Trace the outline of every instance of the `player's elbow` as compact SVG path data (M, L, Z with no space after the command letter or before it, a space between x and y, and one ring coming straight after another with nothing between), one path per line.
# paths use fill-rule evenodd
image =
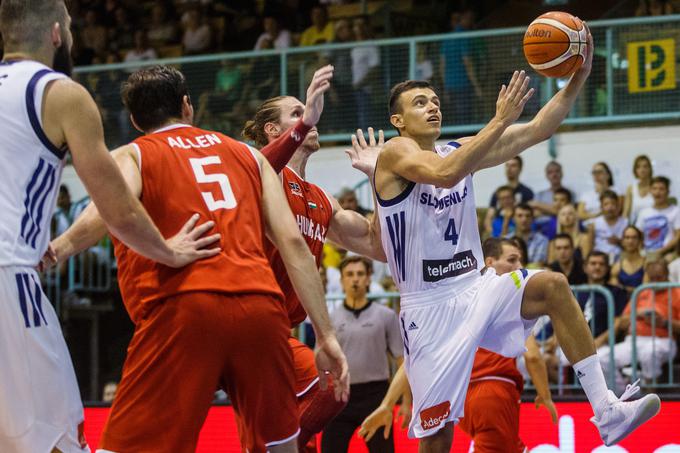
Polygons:
M528 364L532 364L537 365L541 363L543 359L540 350L534 349L528 349L524 354L524 358L526 363Z

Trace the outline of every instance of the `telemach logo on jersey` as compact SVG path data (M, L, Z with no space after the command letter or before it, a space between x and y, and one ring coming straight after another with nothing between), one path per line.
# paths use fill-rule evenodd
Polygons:
M423 260L423 279L427 282L435 282L467 273L477 269L477 261L471 250L466 251L455 254L452 259L438 260Z

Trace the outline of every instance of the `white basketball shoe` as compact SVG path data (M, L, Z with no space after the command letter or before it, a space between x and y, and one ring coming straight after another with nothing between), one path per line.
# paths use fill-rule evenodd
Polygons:
M660 398L655 394L649 394L635 401L626 401L633 395L639 391L638 380L633 384L628 384L620 399L609 389L607 406L599 419L593 417L590 419L597 427L603 441L606 446L614 445L626 437L641 425L656 415L660 409Z

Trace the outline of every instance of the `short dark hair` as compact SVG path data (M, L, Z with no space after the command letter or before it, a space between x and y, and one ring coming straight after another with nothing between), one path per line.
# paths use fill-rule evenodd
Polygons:
M664 176L656 176L651 179L651 184L660 183L664 184L667 190L669 190L670 186L670 179Z
M123 84L122 91L123 102L130 112L136 124L145 132L161 126L171 119L175 118L179 119L182 115L182 104L184 96L189 96L185 77L179 70L165 65L157 65L151 67L138 70L129 76L128 80Z
M402 112L401 106L399 102L399 99L402 94L413 89L426 88L434 90L433 86L428 81L422 80L406 80L393 86L390 92L388 107L390 116Z
M590 258L596 257L600 257L604 259L608 267L609 267L610 263L609 262L609 255L601 251L597 250L592 250L587 256L585 262L586 263L588 262Z
M619 198L619 197L614 191L610 190L605 190L600 196L600 202L602 202L606 199L611 199L617 202L618 202Z
M65 184L61 184L59 188L59 194L70 195L69 189L67 185Z
M574 247L574 243L573 239L569 234L563 233L559 233L554 237L553 241L557 241L559 239L564 239L568 240L569 243L572 248Z
M531 213L532 217L534 216L534 212L532 207L529 204L525 203L521 203L515 207L515 212L517 212L517 210L522 210L527 211Z
M372 274L372 262L367 258L363 256L355 255L350 255L352 256L347 256L340 262L339 266L339 270L341 275L345 267L350 264L359 262L364 264L366 271L368 275Z
M501 192L506 191L510 191L514 196L515 189L512 187L508 185L504 185L499 187L495 190L496 197L497 196L498 198L498 194Z
M1 0L0 5L0 34L2 35L5 47L5 54L10 49L22 49L37 50L40 46L42 38L44 32L55 23L59 23L62 27L66 27L67 9L64 0Z
M516 160L518 163L520 167L520 171L523 167L523 162L522 158L518 155L508 160Z
M496 259L500 258L502 254L502 249L503 245L506 245L518 248L516 243L510 239L506 238L498 238L490 237L485 240L482 245L483 255L485 259L490 257Z
M526 266L528 263L528 249L527 244L525 240L518 236L514 236L509 239L514 245L516 247L520 250L521 256L521 262L522 266Z
M569 190L563 187L560 187L553 192L553 196L557 194L562 194L566 196L567 197L567 201L568 203L572 203L573 199L572 194Z

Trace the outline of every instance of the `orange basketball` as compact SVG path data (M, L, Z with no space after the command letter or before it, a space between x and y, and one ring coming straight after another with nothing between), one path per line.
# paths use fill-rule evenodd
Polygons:
M525 57L534 70L548 77L566 77L578 70L584 61L586 53L587 37L587 31L582 21L578 18L566 12L549 12L540 16L530 24L524 36L523 45Z

